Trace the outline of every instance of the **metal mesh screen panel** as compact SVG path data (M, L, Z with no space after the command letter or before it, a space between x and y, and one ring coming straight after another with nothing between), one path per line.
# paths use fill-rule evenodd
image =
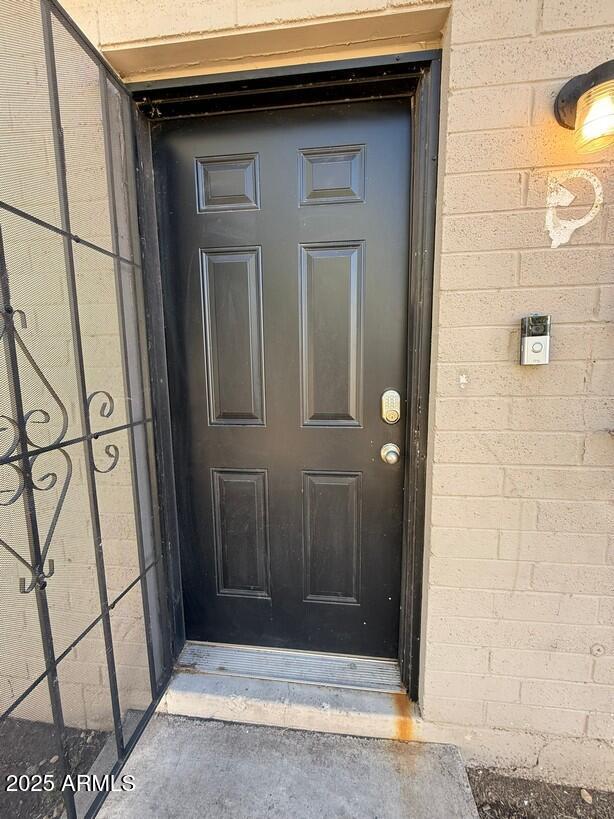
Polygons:
M90 422L93 432L125 425L127 418L123 376L122 353L115 282L115 271L114 260L86 247L76 246L74 256L78 300L81 306L80 315L83 361L89 393L92 397L90 407Z
M0 17L2 21L0 28L0 78L2 90L2 104L0 108L0 199L7 202L55 225L60 225L60 215L57 185L51 112L46 73L47 64L43 40L39 0L0 0Z
M67 735L73 739L68 748L68 772L75 783L79 775L93 772L104 777L118 760L118 752L115 740L113 710L107 664L100 655L99 646L104 644L104 635L102 625L98 624L85 635L74 648L58 665L58 677L61 696L69 705L65 718ZM92 806L97 793L75 788L75 805L77 816L84 817Z
M114 605L111 614L111 628L114 639L117 643L120 654L118 661L118 679L119 701L125 735L130 736L138 723L138 718L146 709L149 703L149 665L147 640L141 593L141 589L135 586Z
M5 289L16 312L15 324L19 337L16 341L19 368L23 376L21 383L22 396L27 409L37 409L28 424L28 435L32 446L36 448L50 445L59 438L66 440L80 437L83 432L81 417L72 408L78 405L78 388L71 332L70 307L67 300L64 242L62 237L13 213L2 211L0 226L8 277ZM10 415L12 398L8 389L2 391L2 413ZM6 349L4 355L6 367Z
M101 108L100 70L60 22L55 17L52 21L52 27L60 113L64 138L64 150L66 166L66 178L72 231L108 250L112 249L112 243L106 175L105 142Z
M1 793L1 817L92 816L100 805L101 793L59 789L62 778L92 773L100 778L119 769L148 716L170 666L168 615L156 487L154 440L144 323L143 283L139 256L131 111L128 95L52 0L0 0L0 81L4 104L0 108L0 774L51 775L55 786L49 793Z

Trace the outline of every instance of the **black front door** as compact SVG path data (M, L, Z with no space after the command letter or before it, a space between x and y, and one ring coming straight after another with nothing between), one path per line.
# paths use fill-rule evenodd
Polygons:
M410 114L406 100L381 100L174 120L154 126L154 149L165 278L176 471L181 527L187 637L191 639L394 657L398 648L402 526L407 328ZM382 420L381 395L390 388L401 393L401 420L391 425ZM385 443L397 444L402 454L397 464L385 464L379 453Z

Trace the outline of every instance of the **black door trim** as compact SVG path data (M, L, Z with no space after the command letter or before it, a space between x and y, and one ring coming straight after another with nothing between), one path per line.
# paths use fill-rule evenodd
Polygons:
M410 220L409 301L407 382L405 501L399 654L401 674L413 701L418 697L426 479L426 449L427 443L438 143L441 71L441 51L427 51L345 61L286 67L195 78L163 80L130 85L134 99L141 114L137 119L140 183L140 201L146 282L159 311L160 307L160 257L152 207L155 201L155 185L150 142L147 124L160 119L325 103L350 97L368 99L386 96L407 97L413 116L413 135ZM150 334L150 349L159 368L164 371L168 365L165 347Z

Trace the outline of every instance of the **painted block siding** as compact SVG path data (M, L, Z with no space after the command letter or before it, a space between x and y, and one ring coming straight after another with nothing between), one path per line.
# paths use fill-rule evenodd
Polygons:
M497 765L527 775L601 787L614 787L614 324L614 149L583 157L574 152L571 135L556 124L551 111L555 94L566 80L614 56L614 5L608 0L452 0L442 38L444 70L432 371L429 485L427 518L420 733L422 738L459 743L469 761ZM157 0L153 15L150 2L64 0L66 7L100 47L194 36L203 31L242 34L303 23L448 5L396 0ZM590 169L603 184L605 204L594 221L574 233L569 243L553 251L545 226L547 175L560 169ZM553 314L552 362L548 367L518 368L518 320L534 310ZM569 184L577 198L564 216L583 216L593 198L589 185Z

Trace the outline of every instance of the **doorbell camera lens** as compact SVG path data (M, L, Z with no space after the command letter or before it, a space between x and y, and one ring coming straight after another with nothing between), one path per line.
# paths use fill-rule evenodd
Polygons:
M527 336L543 336L549 334L549 327L550 323L549 316L541 315L536 315L523 318L521 322L522 335Z

